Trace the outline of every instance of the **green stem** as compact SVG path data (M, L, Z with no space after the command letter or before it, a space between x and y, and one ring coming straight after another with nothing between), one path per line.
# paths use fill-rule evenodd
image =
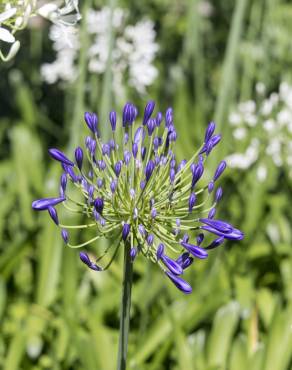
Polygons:
M127 349L128 343L128 339L130 316L131 297L132 277L132 262L130 256L130 243L125 243L124 250L124 265L123 286L122 297L120 309L120 331L119 346L118 359L117 370L125 370L126 368Z

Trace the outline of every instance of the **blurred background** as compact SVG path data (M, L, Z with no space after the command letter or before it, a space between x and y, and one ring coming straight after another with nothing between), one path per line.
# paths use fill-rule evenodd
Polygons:
M47 149L55 146L68 153L84 139L83 111L92 110L99 114L104 137L110 134L106 113L115 108L121 114L123 104L130 99L141 110L149 98L155 100L160 111L172 105L178 134L177 149L179 158L189 158L200 145L208 122L213 119L224 138L209 159L209 171L225 156L229 166L221 180L224 193L217 215L221 219L227 219L244 231L247 237L241 242L227 244L212 253L207 261L197 261L186 277L193 287L193 294L185 296L163 277L160 270L141 257L136 260L129 344L129 369L146 370L287 370L292 369L292 233L291 226L292 150L292 4L287 0L119 0L105 1L85 0L79 3L82 18L75 26L61 27L38 17L31 17L26 28L16 34L21 46L16 56L6 63L0 63L0 328L0 368L5 370L40 369L60 370L112 370L116 363L122 271L121 261L117 259L108 271L102 274L90 271L80 264L77 251L65 247L57 228L46 214L31 211L31 202L35 199L57 195L60 167L48 158Z

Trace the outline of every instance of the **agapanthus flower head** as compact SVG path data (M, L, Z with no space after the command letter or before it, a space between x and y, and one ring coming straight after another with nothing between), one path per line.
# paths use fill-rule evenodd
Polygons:
M208 251L218 247L226 240L241 240L244 234L228 222L215 218L216 210L223 193L221 187L217 187L217 183L226 166L225 160L219 163L213 175L205 179L206 160L222 136L215 134L215 123L210 123L206 130L204 142L190 160L177 161L175 154L175 140L170 140L170 136L174 133L176 138L173 109L168 108L164 117L159 113L159 125L155 124L154 103L150 100L147 104L142 117L138 117L136 107L131 103L126 104L121 115L121 119L117 120L115 111L110 113L110 121L112 128L112 137L109 142L102 142L95 124L98 120L96 115L85 113L85 119L90 135L86 138L84 148L79 147L75 149L72 161L58 149L49 149L50 155L61 164L64 171L60 180L60 197L41 199L33 202L32 207L37 210L48 210L50 216L61 229L61 237L70 248L81 248L91 244L96 240L104 237L110 239L110 248L114 249L110 262L104 267L103 254L97 251L98 258L93 262L85 251L80 252L80 260L93 271L103 271L107 269L119 249L125 246L129 247L131 262L142 256L157 264L178 289L187 294L192 291L191 286L181 277L186 269L190 267L195 259L202 260L208 258ZM88 222L84 225L63 225L58 217L56 207L62 203L66 209L84 214ZM68 231L75 229L92 228L96 234L94 238L76 245L71 245ZM118 139L116 133L116 123L121 121L122 133ZM79 190L81 200L75 202L72 188Z

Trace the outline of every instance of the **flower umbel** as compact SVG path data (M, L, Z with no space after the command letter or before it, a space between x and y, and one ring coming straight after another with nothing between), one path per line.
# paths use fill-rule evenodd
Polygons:
M220 135L214 133L216 124L210 123L207 128L203 144L190 160L177 163L174 151L177 134L174 126L172 109L168 108L165 115L164 124L162 124L162 114L153 115L155 104L151 101L146 105L143 117L138 121L138 109L130 102L124 106L121 123L114 112L110 112L108 124L112 126L112 138L108 143L101 142L98 119L94 113L85 113L85 120L91 135L86 137L84 150L80 147L76 148L73 162L57 149L50 149L49 154L60 163L64 171L60 180L60 193L58 197L41 199L33 202L32 207L36 210L47 210L53 220L61 229L62 238L69 247L74 248L84 247L103 237L117 241L112 258L108 264L102 267L103 254L93 262L85 252L80 253L81 261L95 271L106 270L122 244L129 244L132 262L141 255L157 264L179 290L187 294L192 291L191 286L181 278L185 269L191 265L194 259L206 259L209 251L221 245L226 240L242 240L243 233L225 221L215 219L216 206L222 196L222 188L215 185L226 167L224 160L220 162L212 178L204 180L205 162L211 152L221 139ZM59 220L55 206L62 203L66 209L84 214L89 221L84 225L62 225ZM92 228L96 233L95 238L78 245L71 245L68 229ZM72 186L77 188L83 200L76 202L72 196ZM117 135L116 129L121 129L124 135Z

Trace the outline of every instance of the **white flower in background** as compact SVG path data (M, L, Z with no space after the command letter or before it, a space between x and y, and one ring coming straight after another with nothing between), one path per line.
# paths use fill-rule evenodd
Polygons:
M16 41L14 36L10 30L6 27L3 27L2 24L5 24L9 22L11 18L15 16L17 10L15 7L11 7L8 3L4 9L4 11L0 13L0 43L3 42L10 44L10 48L6 56L5 57L0 48L0 57L3 61L7 61L11 59L17 52L19 48L20 45L18 41Z
M50 30L50 38L54 41L53 45L54 49L58 54L58 58L52 63L44 64L41 67L41 73L48 83L52 84L60 80L70 82L75 80L77 76L77 70L74 61L76 57L77 52L79 48L79 41L78 34L75 27L70 26L58 25L53 25Z
M54 23L64 27L75 25L77 21L81 18L78 8L78 0L69 0L48 2L33 0L15 0L11 1L0 3L0 58L4 61L11 60L16 54L20 47L20 42L15 39L15 33L20 30L24 29L27 25L31 17L39 15L48 19ZM1 42L10 44L10 47L5 55L1 47ZM63 3L65 5L60 8Z
M256 91L258 95L256 101L250 100L246 102L239 103L237 107L229 116L229 122L232 128L232 134L237 143L236 146L242 149L238 152L228 157L227 161L231 167L236 167L244 170L249 168L254 164L256 167L256 173L258 181L264 181L267 177L268 173L267 168L263 163L271 162L274 166L288 169L289 176L291 176L292 154L292 86L285 81L280 84L278 92L274 92L265 97L266 88L262 82L256 84Z
M106 71L110 50L111 39L110 38L110 28L113 27L114 38L111 59L111 64L113 80L113 89L117 97L122 100L125 96L124 83L127 78L127 85L132 86L138 93L142 94L146 92L147 87L151 85L157 76L158 72L157 68L153 64L154 60L158 50L158 45L155 41L156 35L153 22L147 19L142 20L134 25L127 25L127 12L120 8L115 8L112 14L109 7L105 7L98 11L90 9L85 17L86 27L90 37L90 43L87 54L88 62L88 71L95 74L102 74ZM76 69L77 56L80 46L79 40L80 36L80 31L78 30L75 40L70 47L65 44L60 47L54 37L52 32L50 32L50 38L53 42L53 48L57 51L56 59L53 63L43 65L41 69L41 73L44 80L48 83L54 83L58 80L69 82L73 82L76 77L76 73L72 73L71 77L62 69L66 68L69 63L72 69ZM63 78L65 72L67 78ZM66 54L66 61L63 56ZM71 49L75 50L70 52Z

